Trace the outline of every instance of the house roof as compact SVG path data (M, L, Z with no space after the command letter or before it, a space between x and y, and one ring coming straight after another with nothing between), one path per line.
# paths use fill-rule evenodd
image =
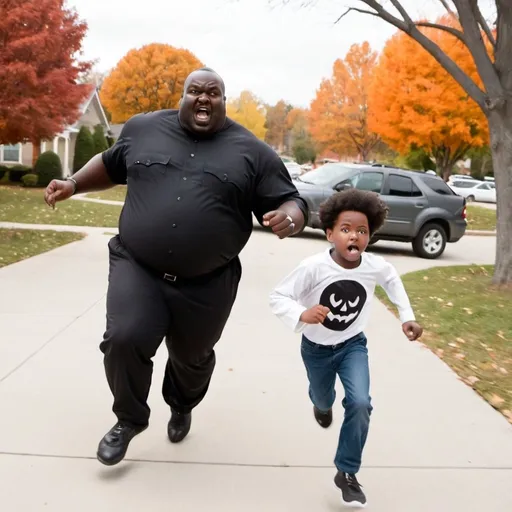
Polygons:
M93 84L82 84L82 86L90 89L90 93L82 103L80 109L81 115L84 115L89 107L93 101L95 101L103 121L105 125L108 132L110 129L110 124L108 120L102 105L99 97L98 90ZM74 124L67 128L76 128L79 121L78 119Z

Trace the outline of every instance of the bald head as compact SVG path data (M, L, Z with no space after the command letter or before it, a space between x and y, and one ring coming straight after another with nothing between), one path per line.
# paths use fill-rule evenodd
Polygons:
M190 73L186 79L184 85L184 89L183 94L185 94L188 86L192 80L197 79L201 80L202 79L206 79L211 78L209 79L217 80L221 88L223 95L225 95L225 85L223 80L218 73L211 68L207 67L202 67Z
M220 130L224 125L226 119L225 86L221 77L213 70L209 68L201 68L193 72L186 78L179 112L179 118L182 126L193 133L207 135L212 134Z

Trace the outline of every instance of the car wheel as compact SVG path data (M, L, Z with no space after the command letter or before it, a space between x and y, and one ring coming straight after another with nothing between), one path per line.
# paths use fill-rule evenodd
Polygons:
M430 223L423 226L412 243L413 249L416 255L422 258L429 259L436 259L444 252L447 241L447 236L443 227L438 224Z
M467 202L473 202L475 201L475 197L471 195L467 197Z

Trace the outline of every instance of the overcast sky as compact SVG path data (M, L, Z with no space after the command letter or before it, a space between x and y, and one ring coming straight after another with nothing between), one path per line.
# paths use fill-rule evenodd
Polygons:
M317 0L312 7L300 8L302 0L291 0L284 7L280 0L68 0L68 5L76 7L81 17L88 22L89 28L84 44L85 58L98 60L97 68L102 71L110 70L130 50L155 41L189 49L206 65L215 69L225 79L228 96L234 96L244 89L249 89L264 101L273 104L281 98L297 106L308 106L322 78L330 75L335 59L344 57L351 44L367 41L378 50L395 30L383 21L367 15L351 13L335 26L333 21L350 5L365 6L356 0ZM439 0L404 0L403 5L422 5L413 9L416 13L431 16L441 12Z

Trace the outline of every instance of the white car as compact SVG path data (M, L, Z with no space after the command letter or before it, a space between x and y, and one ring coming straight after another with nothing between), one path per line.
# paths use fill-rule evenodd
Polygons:
M294 162L283 162L286 167L292 179L294 179L300 176L303 172L302 168L301 167L298 163Z
M481 202L496 203L496 191L494 183L488 181L484 182L476 180L454 180L453 183L449 184L454 193L466 198L468 202L476 201Z

